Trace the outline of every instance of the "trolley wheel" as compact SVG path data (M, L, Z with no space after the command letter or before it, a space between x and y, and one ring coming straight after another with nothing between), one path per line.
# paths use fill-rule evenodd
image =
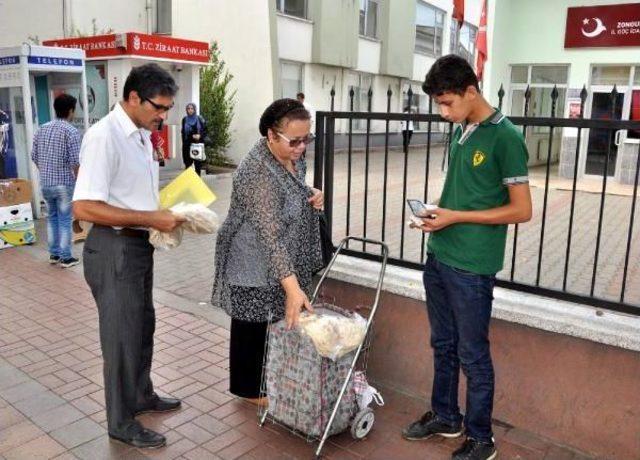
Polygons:
M372 409L368 408L364 410L357 413L354 419L351 424L351 433L354 439L359 440L363 439L368 435L372 428L375 420L375 416Z

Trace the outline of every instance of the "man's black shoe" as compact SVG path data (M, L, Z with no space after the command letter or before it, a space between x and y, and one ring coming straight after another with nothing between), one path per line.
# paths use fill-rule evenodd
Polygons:
M156 399L147 405L136 410L134 415L138 415L146 413L156 413L167 412L179 409L181 406L181 402L179 399L158 397Z
M122 437L109 433L109 438L113 439L137 448L148 448L150 449L162 447L166 445L166 439L163 435L148 429L143 428L129 437Z
M493 442L482 442L471 438L467 438L462 446L452 454L452 460L490 460L495 459L497 455L497 451Z
M436 435L448 438L454 438L460 436L462 433L462 428L461 424L451 425L441 420L437 415L430 411L423 415L420 419L412 423L402 431L402 436L408 440L424 440Z

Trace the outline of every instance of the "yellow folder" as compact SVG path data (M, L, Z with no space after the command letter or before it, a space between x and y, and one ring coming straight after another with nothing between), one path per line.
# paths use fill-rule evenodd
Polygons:
M164 209L169 208L180 202L191 204L199 203L207 207L216 200L216 196L205 183L197 174L193 168L187 168L164 188L160 192L160 206Z

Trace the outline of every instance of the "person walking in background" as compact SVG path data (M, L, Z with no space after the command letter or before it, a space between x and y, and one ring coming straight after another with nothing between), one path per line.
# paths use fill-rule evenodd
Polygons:
M69 94L61 94L55 98L53 106L56 114L56 119L41 126L34 136L31 157L39 171L40 181L43 197L46 203L48 215L47 222L47 230L49 257L49 263L54 264L59 263L64 269L78 264L79 260L72 255L72 198L78 170L81 139L79 131L70 122L74 116L77 99Z
M74 213L77 218L94 223L85 243L83 252L84 274L97 305L101 346L103 358L108 437L138 448L156 448L167 444L164 436L142 426L134 417L144 412L164 412L178 409L181 405L180 400L160 397L155 393L150 374L152 362L155 315L153 300L153 247L149 241L148 227L170 233L184 221L167 210L159 210L159 167L153 156L150 134L166 119L178 88L171 76L155 63L133 68L125 82L123 98L110 113L90 128L85 135L81 149L81 164L74 196Z
M305 101L305 95L303 92L299 92L298 94L297 92L296 98L304 107L306 109L310 116L310 132L313 134L315 131L315 110L309 103Z
M434 354L434 372L430 410L403 430L402 435L407 440L424 440L436 435L451 438L461 436L464 427L467 438L461 447L452 454L453 460L491 460L497 455L492 432L492 415L495 383L494 370L490 350L489 333L495 276L503 267L507 228L507 224L527 222L532 216L532 204L528 181L528 152L522 134L499 110L492 107L480 93L477 77L465 58L449 54L437 60L427 74L422 88L434 101L444 119L458 125L451 141L449 167L438 207L422 219L421 231L430 233L427 249L428 255L423 274L431 336L430 341ZM459 372L461 368L467 378L466 409L463 418L458 403Z
M182 153L185 169L189 167L193 164L198 175L201 174L202 161L192 159L190 153L191 144L196 143L203 143L206 135L206 123L203 117L197 114L197 108L195 103L191 102L186 105L186 111L187 115L182 119L182 126L181 130L182 140Z
M414 129L414 124L413 120L409 120L403 119L401 122L401 128L403 139L403 151L407 152L409 148L412 136ZM412 107L408 106L404 108L404 113L411 114L411 108Z

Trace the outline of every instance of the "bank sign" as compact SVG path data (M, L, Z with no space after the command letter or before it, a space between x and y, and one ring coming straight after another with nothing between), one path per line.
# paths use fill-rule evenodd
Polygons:
M179 39L171 37L130 32L122 34L114 34L86 37L82 37L43 41L43 45L83 49L88 59L104 58L120 56L141 56L201 63L206 63L209 59L209 45L205 42Z
M640 47L640 3L627 4L603 5L588 7L578 7L568 8L565 35L565 48L602 47Z

